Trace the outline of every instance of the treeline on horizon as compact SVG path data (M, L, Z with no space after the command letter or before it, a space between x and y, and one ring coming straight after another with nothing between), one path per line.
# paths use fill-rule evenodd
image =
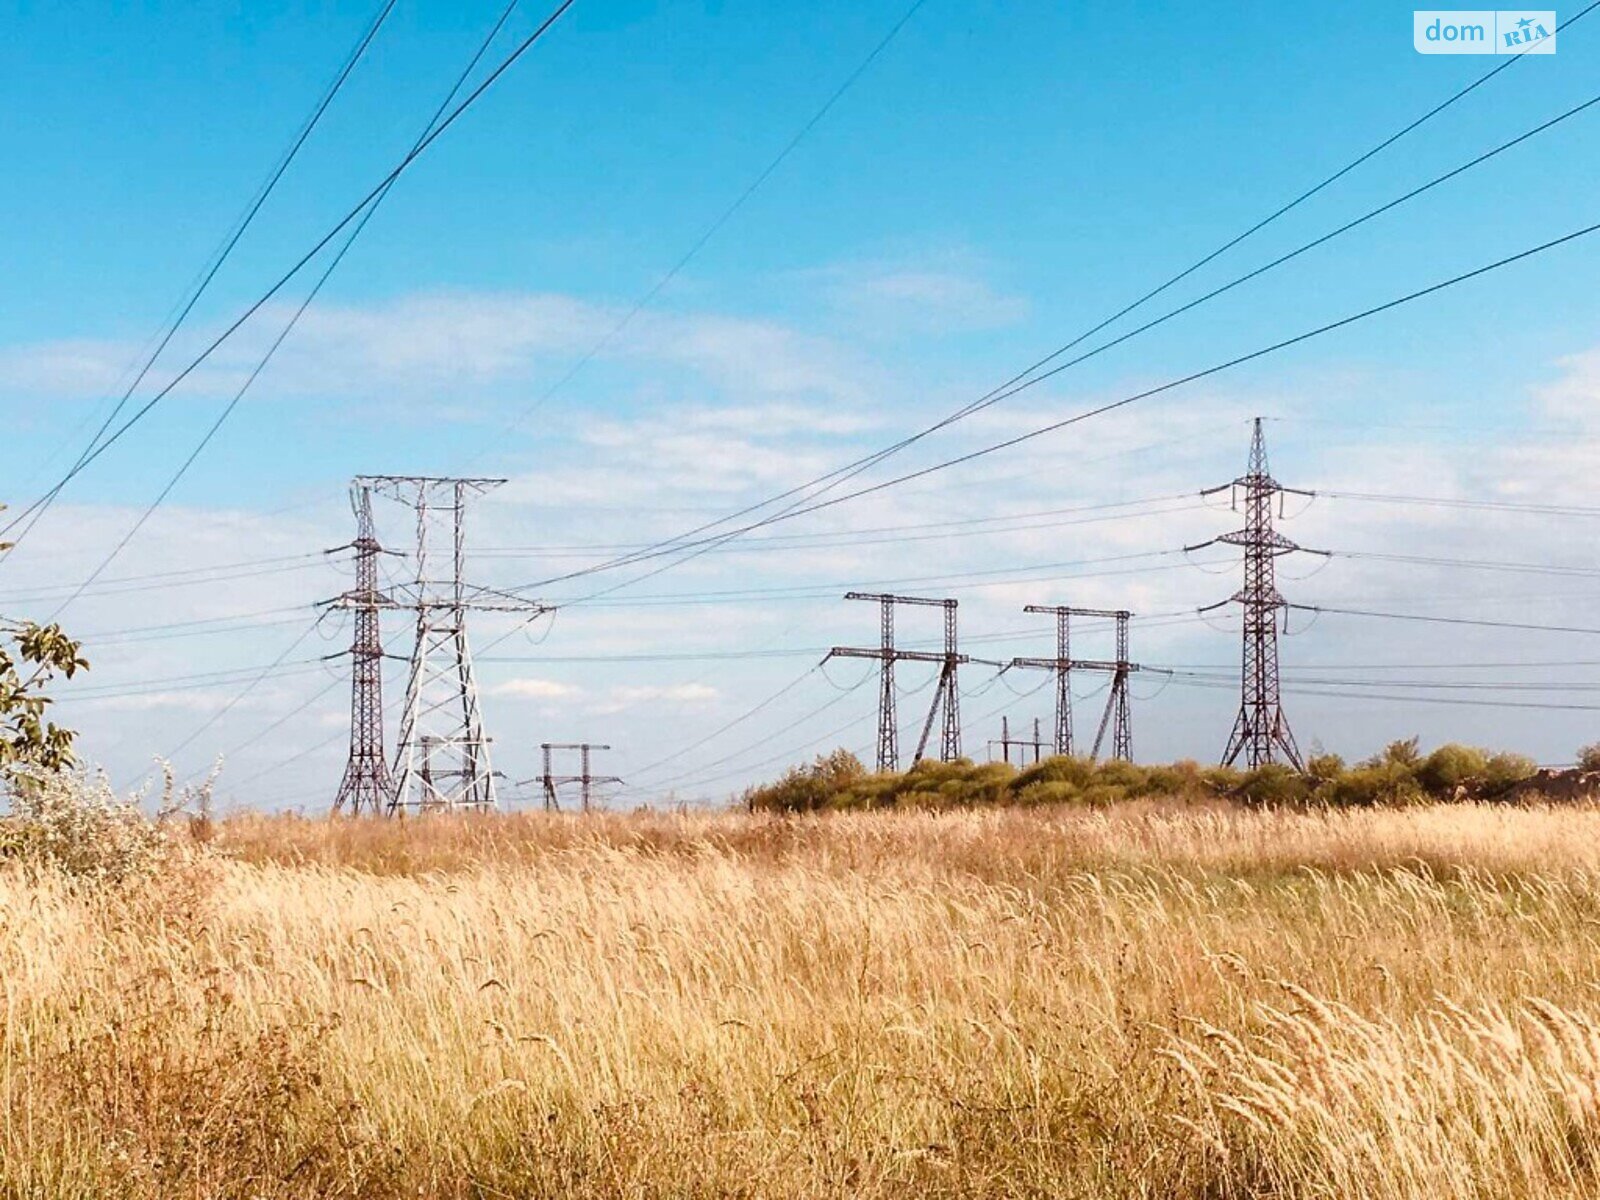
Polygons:
M1302 772L1278 763L1244 770L1184 760L1159 766L1058 755L1020 768L1001 762L976 763L966 758L948 763L925 760L902 772L871 773L855 755L841 749L791 769L775 782L747 789L742 800L750 811L787 812L897 808L950 808L1007 805L1076 805L1095 808L1139 798L1221 799L1254 806L1340 807L1504 800L1523 793L1540 768L1527 756L1452 743L1422 754L1417 737L1393 742L1378 754L1350 765L1337 754L1313 753ZM1599 744L1580 752L1581 769L1600 770Z

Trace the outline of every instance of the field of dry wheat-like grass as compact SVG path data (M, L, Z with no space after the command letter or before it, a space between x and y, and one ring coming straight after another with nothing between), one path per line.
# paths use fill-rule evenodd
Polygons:
M7 1197L938 1196L1526 1198L1600 1196L1600 811L1460 807L1306 815L1129 806L1105 812L1019 811L837 815L813 818L614 816L336 823L261 818L223 822L211 846L151 882L85 888L16 866L0 870L0 970L5 1026L0 1075L0 1194Z

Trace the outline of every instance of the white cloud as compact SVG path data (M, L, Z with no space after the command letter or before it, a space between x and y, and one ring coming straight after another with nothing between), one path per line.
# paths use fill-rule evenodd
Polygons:
M986 265L971 254L946 252L935 254L924 253L905 261L885 260L844 263L803 274L821 285L824 297L864 335L928 334L986 330L1018 323L1027 317L1031 306L1023 296L1002 294L984 276Z
M605 702L594 706L593 711L598 714L614 714L632 708L650 705L656 707L652 710L657 716L666 715L661 710L664 705L668 713L680 708L705 706L717 700L721 694L717 688L703 683L688 683L673 685L619 685L611 689Z
M791 402L792 420L807 420L820 431L849 431L859 426L861 403L882 393L885 381L839 339L810 334L772 319L713 312L643 312L623 326L627 310L554 293L431 291L370 305L317 304L308 309L255 387L257 393L282 398L338 396L341 417L416 410L428 420L494 424L507 412L521 412L585 355L634 374L627 393L635 400L693 412L738 412L708 403L715 394ZM0 348L0 394L98 400L114 391L138 349L121 340L78 337ZM183 395L223 395L238 389L293 309L269 304L184 382ZM198 326L171 346L151 378L166 379L175 365L200 352L221 329Z
M581 688L553 680L528 677L520 677L504 681L488 689L490 695L523 699L549 700L570 698L580 694Z

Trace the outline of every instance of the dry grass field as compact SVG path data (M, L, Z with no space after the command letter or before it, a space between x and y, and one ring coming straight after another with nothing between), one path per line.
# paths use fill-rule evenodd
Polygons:
M1600 811L1458 806L1313 815L1126 804L1105 811L546 817L368 823L238 819L149 879L89 886L17 863L0 869L0 970L5 1024L0 1076L0 1195L8 1197L814 1197L1600 1197Z

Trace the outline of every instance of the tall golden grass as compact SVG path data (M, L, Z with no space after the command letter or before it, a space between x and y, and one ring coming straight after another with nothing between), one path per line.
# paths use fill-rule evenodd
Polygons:
M151 881L92 886L17 865L0 870L0 962L5 1026L0 1075L0 1195L15 1197L783 1196L1376 1197L1600 1197L1600 811L1454 807L1316 815L1124 806L1099 813L1041 810L815 816L606 816L342 823L259 818L221 822L211 843Z

